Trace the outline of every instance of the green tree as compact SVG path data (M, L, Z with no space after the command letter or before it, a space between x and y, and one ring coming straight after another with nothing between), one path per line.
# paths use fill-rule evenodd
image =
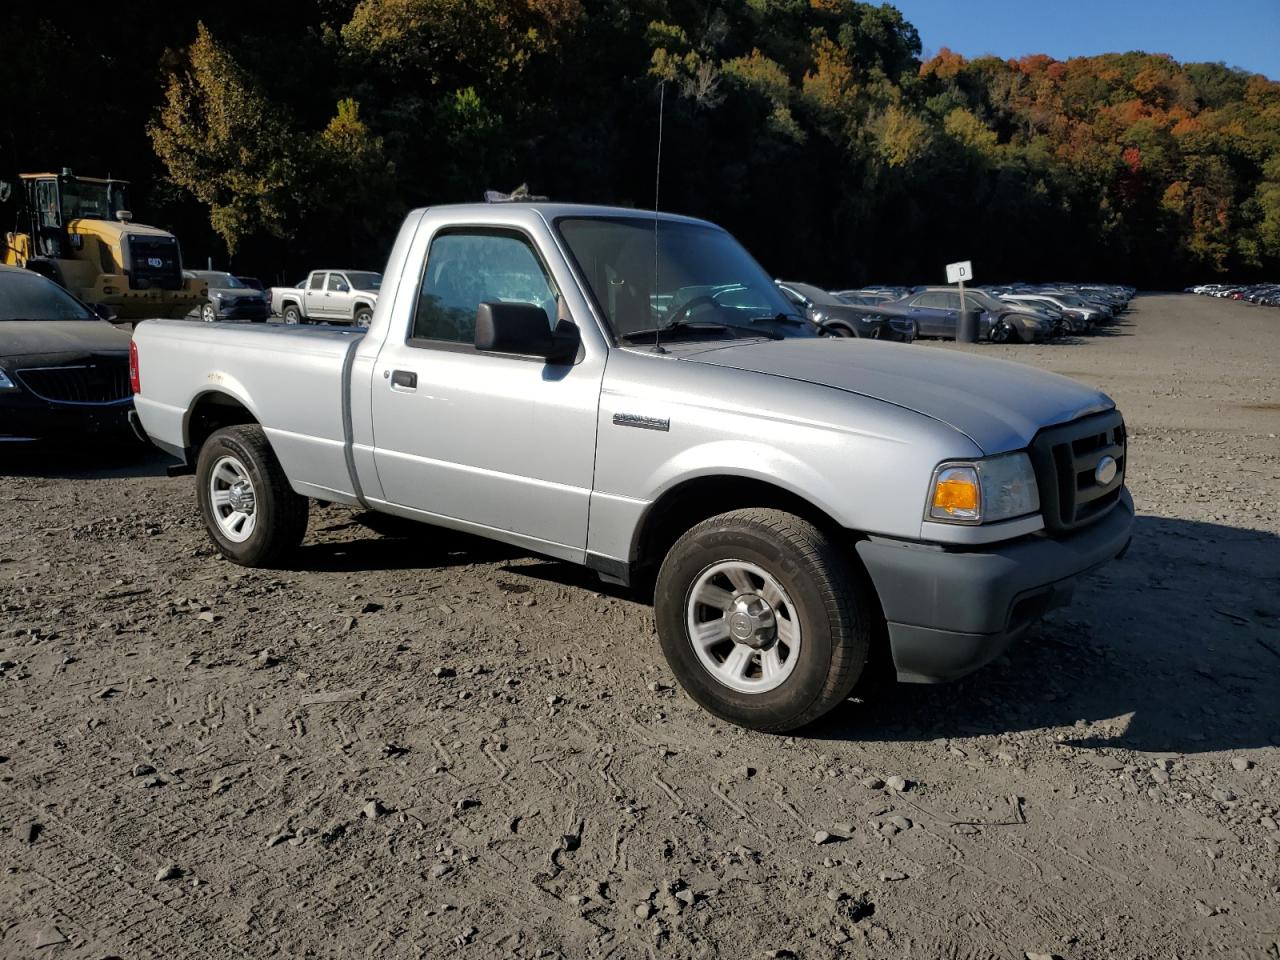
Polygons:
M298 148L297 135L282 110L264 97L254 82L200 22L182 68L170 75L165 92L165 101L147 130L172 182L191 193L209 208L210 223L232 254L246 237L259 232L286 238L295 227L303 208L297 187L306 179L306 165Z

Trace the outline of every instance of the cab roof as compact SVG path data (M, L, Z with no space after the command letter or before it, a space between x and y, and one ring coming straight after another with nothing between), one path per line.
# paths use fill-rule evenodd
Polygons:
M492 218L495 213L525 211L535 212L548 223L561 218L571 217L592 218L626 218L652 221L655 216L654 211L640 208L544 201L513 200L488 202L439 205L421 209L417 212L433 212L447 211L460 217ZM709 221L674 213L659 211L656 216L664 222L679 222L704 226L718 227Z
M108 184L129 184L131 181L115 178L108 178L88 177L76 175L65 177L61 173L49 172L41 173L25 173L19 174L19 179L67 179L91 183Z

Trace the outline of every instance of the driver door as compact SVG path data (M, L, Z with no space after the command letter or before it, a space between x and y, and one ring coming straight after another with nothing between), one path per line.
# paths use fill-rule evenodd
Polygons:
M352 304L353 300L347 279L343 274L335 272L329 272L325 293L324 308L329 319L346 320L353 320Z
M508 534L500 537L552 555L578 560L585 554L588 513L594 468L596 421L605 355L585 341L574 363L551 364L542 359L477 351L473 341L478 304L489 301L533 303L544 310L550 328L556 323L559 285L529 238L514 229L486 227L440 229L430 241L406 338L404 326L391 333L378 354L372 378L376 468L385 500L431 519L459 521L455 525Z

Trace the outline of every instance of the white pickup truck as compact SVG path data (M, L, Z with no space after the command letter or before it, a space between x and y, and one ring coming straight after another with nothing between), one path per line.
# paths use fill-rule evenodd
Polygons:
M1129 543L1134 507L1125 486L1125 424L1109 397L1075 381L997 359L867 339L829 338L798 314L765 272L728 233L704 221L618 209L537 203L505 203L422 209L409 214L390 256L383 295L368 330L141 323L131 343L136 414L147 436L195 469L198 505L216 549L240 565L285 565L306 531L310 498L476 533L593 569L608 581L653 588L659 641L674 674L692 697L714 713L758 730L783 731L809 723L845 699L871 664L885 663L901 681L932 682L957 677L989 661L1049 609L1068 600L1080 576L1122 553Z
M307 278L295 287L274 287L270 289L271 313L282 317L287 324L324 323L348 324L364 328L370 325L377 302L383 275L370 270L313 270Z

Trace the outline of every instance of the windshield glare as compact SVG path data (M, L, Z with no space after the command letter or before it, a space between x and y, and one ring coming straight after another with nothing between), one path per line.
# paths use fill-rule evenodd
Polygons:
M360 290L375 291L379 290L382 278L381 274L370 272L360 272L347 272L346 276L351 286L356 289Z
M685 335L704 333L708 337L751 336L756 328L761 336L817 336L817 332L811 325L773 321L779 315L796 318L797 311L758 264L726 231L706 225L640 217L586 217L560 219L555 224L602 314L617 338L666 326L677 320L694 326ZM749 329L732 329L735 324Z
M123 184L115 182L96 182L73 179L61 181L60 188L64 223L80 218L107 220L113 219L116 210L127 209L127 193Z
M86 320L98 319L87 308L57 285L34 273L2 271L0 275L0 321L36 320L43 321Z
M238 278L226 273L208 272L197 275L202 279L206 280L210 287L222 289L237 289L246 287Z

